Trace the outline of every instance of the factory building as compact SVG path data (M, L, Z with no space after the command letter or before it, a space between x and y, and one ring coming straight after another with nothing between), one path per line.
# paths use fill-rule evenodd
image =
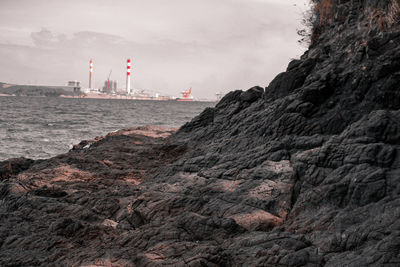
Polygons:
M103 92L109 94L118 92L117 91L117 81L115 80L106 80L104 83L103 90L102 90Z
M71 88L74 93L79 93L81 90L80 82L75 80L73 81L69 81L67 82L67 86L68 86L70 90Z
M110 94L115 94L130 95L135 93L132 85L131 84L131 59L128 58L126 62L126 88L119 91L117 89L117 81L115 80L110 80L110 75L111 77L112 69L110 72L108 76L107 80L104 81L104 86L99 90L103 93ZM89 64L89 88L88 88L83 91L88 92L93 92L98 90L93 89L93 75L94 73L93 68L94 62L93 64L93 59L90 59ZM76 86L74 85L70 84L72 85L70 86ZM76 87L80 87L79 85Z

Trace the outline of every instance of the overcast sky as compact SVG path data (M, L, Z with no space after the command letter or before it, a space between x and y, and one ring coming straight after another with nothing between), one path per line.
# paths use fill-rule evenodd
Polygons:
M63 85L69 80L80 80L85 88L88 84L89 59L94 60L94 85L100 88L112 69L111 79L117 80L121 88L125 87L125 68L127 58L132 58L133 66L133 87L176 97L183 89L193 87L193 96L203 98L215 98L215 93L239 89L247 89L255 85L266 86L280 72L284 71L290 59L299 57L305 49L297 43L296 29L300 27L301 12L306 10L305 0L126 0L0 0L0 81L21 84Z

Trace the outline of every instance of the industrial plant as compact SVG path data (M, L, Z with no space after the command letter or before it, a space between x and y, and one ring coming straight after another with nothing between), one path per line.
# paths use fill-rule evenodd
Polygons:
M119 84L117 80L111 80L112 69L106 78L102 83L102 86L97 88L94 85L94 74L95 68L93 59L90 59L89 64L89 76L88 87L83 87L80 81L74 80L67 81L67 83L63 86L39 85L18 85L14 84L0 83L0 94L4 95L19 96L47 96L56 97L79 98L93 98L116 99L150 100L164 100L187 101L195 101L192 95L192 88L183 90L181 93L181 97L164 96L157 92L152 91L152 94L146 90L139 89L134 87L134 81L132 73L132 62L129 57L126 61L126 82L124 87L118 87Z
M124 88L118 88L118 81L111 79L112 70L111 69L107 78L103 83L103 86L100 88L94 88L94 63L93 59L90 59L89 64L89 88L81 88L81 92L80 97L85 98L101 98L124 99L147 100L167 100L190 101L195 100L191 94L191 90L185 90L181 93L183 97L177 97L163 96L158 93L154 93L154 96L148 92L134 88L133 84L132 73L132 62L129 57L126 62L126 82Z

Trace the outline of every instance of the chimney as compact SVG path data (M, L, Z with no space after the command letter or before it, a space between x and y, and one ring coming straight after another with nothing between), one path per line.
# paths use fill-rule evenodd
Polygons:
M126 84L126 89L128 96L131 93L130 88L130 83L131 67L131 60L129 59L127 59L127 69Z
M90 59L90 67L89 82L89 88L92 89L93 89L93 61L94 60Z

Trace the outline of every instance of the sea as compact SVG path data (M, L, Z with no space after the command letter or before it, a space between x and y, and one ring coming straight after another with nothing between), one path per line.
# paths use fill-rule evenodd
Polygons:
M137 126L150 125L173 127L179 127L200 113L207 107L214 107L216 102L145 101L141 100L99 99L36 97L0 96L0 161L10 158L23 157L34 159L44 159L68 152L74 144L78 144L81 140L92 139L120 129Z

